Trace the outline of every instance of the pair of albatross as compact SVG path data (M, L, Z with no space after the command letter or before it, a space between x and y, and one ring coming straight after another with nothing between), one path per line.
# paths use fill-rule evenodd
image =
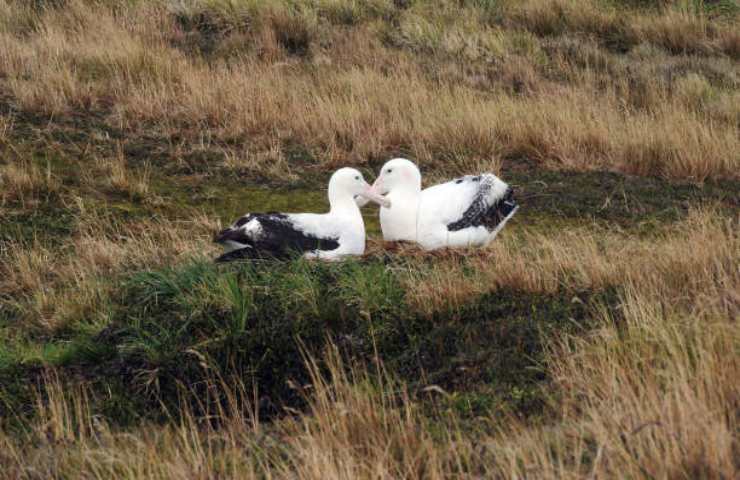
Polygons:
M330 211L324 214L302 213L248 213L216 235L214 241L223 245L227 251L215 261L222 262L240 259L273 258L285 258L300 252L304 257L326 260L338 260L345 256L362 255L365 249L365 230L360 208L371 201L380 205L380 221L384 240L416 242L427 251L446 247L483 246L489 243L518 209L513 197L512 189L498 177L490 173L475 176L469 175L421 190L421 174L417 166L407 159L398 158L386 162L372 187L368 184L358 170L351 168L341 168L332 175L328 189Z

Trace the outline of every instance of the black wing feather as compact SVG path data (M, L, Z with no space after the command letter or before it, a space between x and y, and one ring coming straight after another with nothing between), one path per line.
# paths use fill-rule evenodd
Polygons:
M306 233L295 226L288 215L279 213L266 213L262 214L248 214L238 220L235 224L216 235L214 241L221 243L232 241L248 246L223 255L216 261L227 261L235 259L260 258L270 257L279 258L285 258L297 253L303 253L316 250L333 250L339 247L338 237L321 237ZM243 227L248 223L256 219L262 228L257 235L246 231Z
M272 258L272 255L265 256L260 254L260 252L250 245L243 248L230 251L221 255L215 259L215 263L222 263L239 260L252 260L268 258Z
M516 206L516 204L513 199L513 191L508 189L504 197L492 204L489 203L489 197L490 191L493 186L489 176L477 176L469 179L472 181L480 183L479 189L470 205L463 213L460 219L447 225L448 231L457 231L472 227L484 226L488 231L493 231L503 219L507 217ZM459 179L455 182L461 183L464 179Z
M253 240L242 228L245 225L254 219L259 218L259 214L252 214L250 213L240 218L229 227L221 231L215 235L213 241L216 243L224 243L228 241L233 241L244 244L251 244Z

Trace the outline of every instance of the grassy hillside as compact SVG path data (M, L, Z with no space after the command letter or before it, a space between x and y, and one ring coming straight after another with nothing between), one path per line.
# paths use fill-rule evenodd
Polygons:
M731 0L367 0L35 0L0 0L0 478L483 478L734 478L740 470L740 326L740 4ZM214 265L211 235L223 224L250 210L306 211L326 209L325 182L337 166L355 165L372 178L384 161L398 155L418 162L427 184L464 173L494 171L515 187L521 210L488 249L425 253L409 247L387 249L379 234L376 208L363 210L370 237L366 256L342 263L292 262Z

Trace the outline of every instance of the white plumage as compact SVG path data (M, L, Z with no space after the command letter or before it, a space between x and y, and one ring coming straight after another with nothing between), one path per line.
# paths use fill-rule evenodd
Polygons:
M388 161L383 167L373 186L376 193L385 195L391 202L391 206L380 209L380 219L384 240L391 241L414 241L428 250L446 247L482 246L489 243L518 209L511 188L495 175L490 173L474 176L466 176L421 190L421 174L417 166L411 161L399 158Z
M217 234L214 240L225 247L226 253L218 258L218 262L230 261L239 259L270 258L285 258L297 253L307 258L316 258L328 260L336 260L348 255L363 255L365 247L365 233L364 224L357 200L362 197L390 207L389 201L374 193L359 171L351 168L342 168L335 172L330 179L328 191L330 211L324 214L304 213L252 213L244 215L228 228Z

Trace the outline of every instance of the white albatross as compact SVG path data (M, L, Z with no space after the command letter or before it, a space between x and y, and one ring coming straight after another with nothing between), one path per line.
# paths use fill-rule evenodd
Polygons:
M365 204L361 199L366 199L390 207L390 201L374 193L359 171L352 168L341 168L332 175L328 188L330 211L324 214L304 213L249 213L241 217L233 224L216 235L214 241L223 245L227 252L217 258L215 262L223 262L240 259L287 258L295 254L302 254L306 258L315 258L325 260L338 260L347 255L363 255L365 248L365 231L364 224L358 204Z
M385 163L373 186L373 190L389 199L392 205L380 208L380 220L384 241L409 241L418 243L427 250L449 247L484 246L491 242L506 223L518 210L511 188L494 174L486 173L475 176L469 175L421 190L421 174L417 166L407 159L397 158Z

